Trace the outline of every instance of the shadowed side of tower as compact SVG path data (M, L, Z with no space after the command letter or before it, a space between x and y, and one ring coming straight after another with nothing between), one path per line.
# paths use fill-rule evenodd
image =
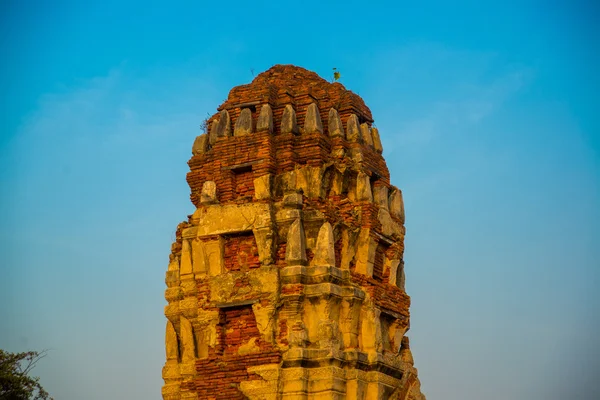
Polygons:
M278 65L257 76L250 84L232 88L227 99L208 121L209 131L194 140L187 179L196 211L178 226L166 278L166 361L163 371L164 385L162 391L164 400L187 399L423 399L407 336L410 299L404 289L404 210L401 191L390 184L389 172L383 158L380 138L369 110L361 98L337 83L329 83L310 71L290 65Z

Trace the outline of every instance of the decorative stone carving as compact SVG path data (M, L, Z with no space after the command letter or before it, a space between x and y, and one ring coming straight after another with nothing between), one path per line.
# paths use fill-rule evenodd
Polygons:
M217 138L226 137L231 136L231 122L229 114L227 110L224 110L219 113L219 118L217 122L212 124L210 134L211 136L210 141L211 146L216 142Z
M210 125L209 138L209 145L212 146L216 143L217 137L217 133L219 125L219 119L214 119Z
M267 227L257 228L253 229L254 236L256 241L259 261L263 265L269 265L273 263L273 256L274 234L272 226L265 226Z
M182 348L181 353L182 362L184 363L194 361L196 357L195 352L195 348L193 328L191 322L186 318L182 316L180 319L180 330L181 344Z
M187 274L191 274L193 270L192 267L191 249L189 240L183 240L182 245L181 253L180 270L180 275L183 276Z
M389 206L388 189L386 186L381 185L377 185L376 187L375 185L373 192L374 202L381 207L387 210L388 210Z
M323 133L323 128L319 111L318 107L316 103L313 103L308 106L305 118L304 129L305 133L314 133L316 132Z
M223 273L224 267L224 242L222 236L214 240L204 242L204 248L208 266L209 266L209 272L208 270L210 276L217 276Z
M209 139L208 134L203 134L198 136L197 136L192 147L192 153L193 155L197 155L205 153L208 149L209 143Z
M361 137L360 133L358 117L354 114L351 114L347 121L346 126L346 137L349 142L360 142Z
M377 243L371 234L370 229L366 228L361 228L357 241L355 267L356 272L360 273L369 277L372 277L373 273L373 267L375 259L375 254L377 246Z
M389 263L390 272L389 277L389 283L393 285L398 286L400 287L399 282L400 284L399 273L402 273L399 269L400 264L400 260L390 260Z
M303 225L300 219L296 219L289 228L287 236L286 251L286 256L285 258L288 265L292 265L305 264L307 261L306 253L305 234Z
M362 350L369 353L369 359L376 358L376 352L381 350L382 344L382 336L380 318L380 310L368 305L363 305L361 313L361 326Z
M396 217L399 218L402 223L406 222L405 221L404 204L403 200L402 193L399 189L395 188L390 194L389 201L389 209L391 214Z
M380 153L383 153L383 149L381 140L378 129L374 127L372 128L371 129L371 133L373 140L373 145L376 151Z
M360 131L361 141L366 144L372 147L373 145L373 140L371 136L370 128L367 123L362 123L364 124L360 124Z
M281 134L290 133L298 134L299 132L296 119L296 115L295 111L291 105L287 104L284 109L281 121Z
M252 113L249 108L242 109L238 118L235 125L234 132L234 136L243 136L249 134L253 132L253 128Z
M331 108L329 112L328 121L328 132L330 137L345 137L345 133L341 119L336 109Z
M360 172L357 177L356 186L356 201L373 201L373 197L371 189L371 184L369 176L362 172Z
M197 276L202 274L206 274L208 269L207 264L205 252L204 245L202 241L196 238L191 242L193 271Z
M325 222L321 227L318 234L315 253L313 261L313 265L326 266L335 266L334 236L333 232L333 228L329 222Z
M165 340L166 352L166 360L177 360L179 356L179 344L176 332L172 322L167 321L166 330Z
M256 130L258 132L266 130L270 133L273 133L273 115L272 110L269 104L264 104L261 108L257 123Z

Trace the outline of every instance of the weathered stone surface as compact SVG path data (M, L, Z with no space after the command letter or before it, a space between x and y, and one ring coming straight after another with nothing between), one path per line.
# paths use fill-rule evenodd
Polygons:
M216 143L217 137L218 139L217 133L219 126L219 119L214 119L210 125L209 138L209 142L210 146L212 146Z
M180 274L181 276L192 273L192 261L191 248L189 240L183 240L182 243L181 255L180 268Z
M378 212L378 220L381 225L381 229L383 234L390 237L398 237L402 234L402 230L401 225L397 224L391 217L389 211L381 207Z
M270 132L268 133L273 133L274 126L273 119L273 113L271 108L269 104L264 104L261 108L257 123L256 130L257 132L266 131Z
M389 279L389 283L400 287L402 288L404 287L400 285L400 276L398 276L402 273L400 265L400 260L389 260L389 266L390 272Z
M374 147L377 152L381 153L383 152L383 148L381 140L378 129L373 127L372 129L371 127L371 134L373 139L373 143Z
M387 187L385 186L375 186L373 190L373 193L374 201L378 206L388 210L389 206L389 192Z
M299 193L290 193L286 195L285 194L283 201L284 206L291 208L302 208L303 202L303 195Z
M180 319L180 328L181 344L182 348L181 352L182 356L182 362L191 362L195 360L195 349L193 329L190 321L186 318L182 316Z
M255 238L258 255L258 261L263 265L271 265L274 261L273 257L274 243L274 236L275 234L272 226L265 226L263 227L257 227L253 229L254 238Z
M206 262L208 265L208 271L210 276L217 276L223 273L224 267L224 240L221 236L217 239L204 242L204 247Z
M316 245L315 255L313 261L315 265L331 266L335 266L335 260L334 241L333 228L329 222L325 222L321 227L318 234Z
M366 228L362 228L357 241L356 256L356 262L355 267L357 272L368 277L373 276L373 270L377 246L377 243L371 233L370 229Z
M281 121L281 133L291 133L298 134L299 132L296 119L296 115L295 111L292 106L288 104L284 109Z
M323 128L321 119L318 107L316 103L313 103L308 106L305 118L304 129L305 133L314 133L316 132L323 133Z
M286 251L285 259L288 265L304 264L307 262L305 238L305 234L302 222L298 219L296 219L289 228L287 236Z
M177 360L179 356L179 345L177 335L174 327L171 321L167 321L165 340L166 352L166 360Z
M197 233L198 237L217 235L232 234L249 231L256 228L271 226L271 214L269 205L260 203L237 204L216 205L202 209L197 209L191 218L197 221L198 227Z
M255 198L258 200L267 199L271 198L271 186L272 176L269 174L267 174L262 176L255 179L254 180Z
M349 142L361 142L361 137L358 117L353 113L348 119L346 125L346 137Z
M229 114L227 110L224 110L219 113L219 119L211 125L210 140L210 144L213 145L218 138L231 136L231 122Z
M336 109L331 108L329 112L328 119L328 132L330 137L345 137L345 133L341 119Z
M406 335L402 339L402 343L400 351L401 357L403 361L411 365L415 364L414 363L414 360L412 354L410 350L409 339Z
M373 141L370 128L367 123L364 123L360 125L360 130L361 142L362 142L370 146L373 146Z
M192 154L194 155L203 154L208 150L209 144L209 139L208 134L204 134L197 136L192 147Z
M187 177L196 211L177 227L165 278L166 362L161 373L165 382L162 391L164 400L203 399L323 399L354 400L385 399L424 400L405 334L409 328L409 298L404 289L404 209L401 192L390 185L390 176L381 154L380 140L370 112L362 100L338 83L332 84L301 68L277 65L245 85L232 89L220 112L211 117L210 133L195 140ZM329 111L325 138L318 108ZM297 126L295 108L299 110L304 127ZM261 107L253 130L252 114ZM230 114L235 120L234 137Z
M402 193L399 189L395 188L391 192L389 198L389 209L391 214L396 217L399 218L402 223L406 222L405 221L404 204L403 200Z
M241 110L240 114L237 119L234 130L234 136L242 136L247 135L253 132L253 128L252 113L249 108L245 108Z
M204 204L212 204L217 202L217 200L216 185L214 181L206 181L203 185L201 195L201 203Z
M322 178L323 180L323 171L321 167L316 167L306 166L296 170L296 188L301 190L308 198L315 198L319 197L323 195Z
M362 172L361 171L358 175L356 183L356 201L373 201L373 197L372 193L370 180L369 176Z

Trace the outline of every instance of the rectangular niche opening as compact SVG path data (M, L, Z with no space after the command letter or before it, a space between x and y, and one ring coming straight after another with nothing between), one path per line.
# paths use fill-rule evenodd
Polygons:
M376 249L373 267L373 279L379 282L383 282L384 278L384 270L385 254L389 247L387 244L379 243Z
M382 346L384 351L397 352L397 347L394 341L393 337L395 332L392 328L395 321L395 318L387 314L382 312L380 315L381 328L382 334Z
M257 345L260 337L260 333L258 329L256 320L252 308L251 304L221 308L223 327L223 350L224 354L236 354L241 346L248 343L251 339L256 338Z
M224 266L227 271L240 271L244 272L256 268L260 267L258 249L255 237L252 231L249 231L236 234L224 236Z
M246 166L238 168L232 170L233 176L233 186L234 198L249 201L251 201L254 195L254 175L252 170L252 166Z

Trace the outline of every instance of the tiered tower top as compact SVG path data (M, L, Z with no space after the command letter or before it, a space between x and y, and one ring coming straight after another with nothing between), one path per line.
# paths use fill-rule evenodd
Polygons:
M330 83L306 69L290 65L277 65L257 76L250 84L235 87L231 90L227 99L206 122L207 132L197 137L192 148L193 156L189 163L192 171L202 170L208 171L207 165L220 168L237 169L251 165L256 177L262 173L277 174L292 170L299 165L322 166L335 160L336 164L367 174L371 181L389 186L389 172L381 154L383 150L378 130L372 126L373 120L370 110L359 96L348 90L340 83ZM192 201L197 207L200 202L199 196L201 179L195 180L193 171L188 177L192 193ZM255 150L270 147L270 151L259 153ZM224 200L232 199L226 192ZM248 153L241 152L239 148L246 148ZM218 140L230 137L239 139Z
M303 120L307 107L312 103L316 103L321 113L321 119L325 122L324 127L327 134L328 130L328 113L331 108L335 109L344 122L351 114L357 115L359 123L372 123L373 119L370 110L359 96L348 90L339 82L331 83L314 73L303 68L291 65L276 65L256 77L250 84L238 86L231 90L227 99L218 109L219 111L226 110L230 112L232 119L237 117L236 110L248 107L259 107L267 103L273 108L275 123L275 134L280 133L276 127L280 126L282 113L287 104L291 104L296 110L298 119Z

